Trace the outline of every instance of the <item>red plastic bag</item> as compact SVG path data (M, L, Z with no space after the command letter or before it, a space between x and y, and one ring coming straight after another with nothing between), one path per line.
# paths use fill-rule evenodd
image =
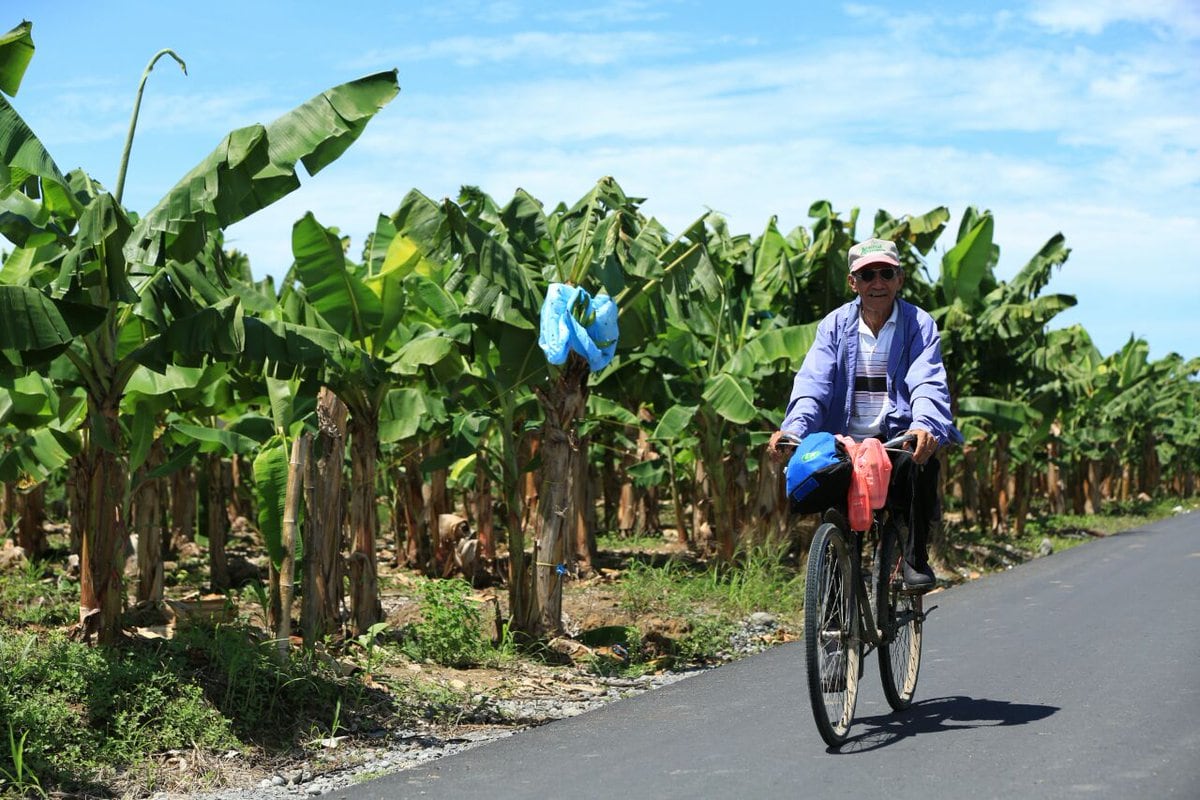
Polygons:
M854 459L854 471L863 475L867 488L871 509L882 509L886 503L892 468L890 460L881 442L877 439L869 438L860 443Z
M871 437L861 442L855 442L848 437L838 436L839 440L846 446L853 467L847 501L848 520L852 530L867 531L872 523L872 510L882 508L886 502L891 473L891 463L880 441Z

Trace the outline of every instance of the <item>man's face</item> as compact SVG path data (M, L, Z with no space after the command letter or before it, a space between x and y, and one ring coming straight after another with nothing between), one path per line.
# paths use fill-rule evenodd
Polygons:
M875 263L866 266L849 275L849 286L861 298L863 310L881 314L890 314L895 299L904 281L904 273L900 268L884 263ZM893 276L889 279L884 276L888 274Z

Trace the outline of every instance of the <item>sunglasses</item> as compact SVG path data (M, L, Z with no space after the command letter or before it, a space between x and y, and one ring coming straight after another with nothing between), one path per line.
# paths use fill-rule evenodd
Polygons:
M900 270L892 267L887 267L879 269L869 268L864 268L852 273L856 280L860 280L868 283L874 280L877 273L886 281L892 280Z

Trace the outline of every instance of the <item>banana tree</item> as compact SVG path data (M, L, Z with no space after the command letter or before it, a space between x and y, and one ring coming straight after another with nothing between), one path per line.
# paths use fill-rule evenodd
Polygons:
M84 398L80 392L59 394L51 381L43 375L32 374L17 378L6 388L0 388L0 440L5 444L0 460L0 481L15 506L6 510L17 514L16 543L31 557L42 556L46 543L42 525L44 513L43 502L47 481L79 454L81 443L77 430L85 412Z
M127 448L119 412L126 385L140 364L162 371L168 363L196 364L239 354L245 346L244 311L229 290L223 255L213 235L298 188L297 161L313 174L335 159L359 136L367 123L398 91L394 71L333 87L267 126L256 125L234 131L143 217L133 217L106 191L80 171L64 177L42 145L8 101L0 97L0 199L6 208L4 234L18 247L10 257L25 265L25 282L0 286L0 308L4 310L0 341L10 372L60 359L65 382L83 387L89 404L81 478L87 486L87 513L82 537L80 623L85 638L113 644L120 638L120 618L124 597L120 555L125 523L119 513L128 493Z
M334 332L352 347L347 353L329 358L323 379L349 410L348 434L351 462L349 522L353 543L350 565L353 626L360 635L381 619L377 572L376 541L379 533L376 494L381 415L390 392L423 368L445 363L453 369L456 342L441 329L420 319L421 294L435 291L441 280L437 265L421 256L410 241L397 233L391 221L382 217L367 247L366 260L359 265L348 260L339 235L321 225L310 213L296 223L293 230L295 294L304 298L305 323Z
M620 304L623 297L631 335L616 346L635 350L642 340L640 333L651 330L679 290L689 284L695 264L694 249L680 256L675 264L660 259L671 241L661 226L638 213L639 199L627 197L613 179L605 178L574 206L560 205L548 213L540 203L522 190L502 209L477 189L467 188L458 201L407 203L397 226L410 228L428 258L451 265L444 288L455 301L460 319L471 327L465 380L474 387L474 397L496 399L492 429L509 498L510 613L514 630L537 636L561 630L560 602L573 500L570 483L578 439L576 425L588 394L590 368L586 361L570 355L562 366L547 365L537 348L539 315L548 289L554 284L605 292ZM530 393L537 397L542 426L537 432L543 485L538 495L537 537L532 564L526 555L517 486L523 472L518 455L523 403Z

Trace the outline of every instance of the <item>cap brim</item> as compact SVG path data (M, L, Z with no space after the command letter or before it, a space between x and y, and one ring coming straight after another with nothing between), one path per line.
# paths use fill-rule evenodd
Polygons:
M874 264L884 263L894 267L899 267L900 265L898 261L885 253L876 253L867 255L857 260L854 264L850 274L852 274L867 266Z

